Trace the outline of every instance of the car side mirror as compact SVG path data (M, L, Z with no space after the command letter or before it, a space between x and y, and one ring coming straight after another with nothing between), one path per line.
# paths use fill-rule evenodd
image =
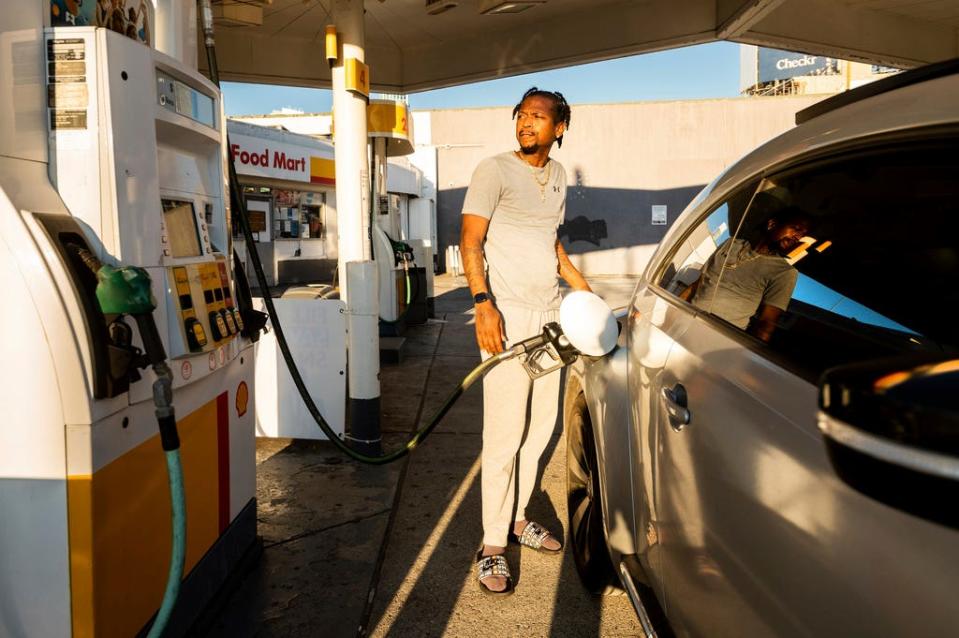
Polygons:
M905 512L959 529L959 417L959 360L911 356L840 367L827 371L821 378L819 424L832 466L841 480L865 495Z

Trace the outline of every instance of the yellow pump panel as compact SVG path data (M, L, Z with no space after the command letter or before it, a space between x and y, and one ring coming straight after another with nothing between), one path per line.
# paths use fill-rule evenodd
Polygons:
M75 637L132 636L150 619L163 595L171 550L170 528L172 515L164 454L157 435L124 454L93 474L70 476L68 480L68 506L73 629ZM188 573L216 540L229 518L229 467L228 438L229 400L225 393L178 421L185 489L187 496L187 547L184 573ZM222 520L225 506L226 521Z

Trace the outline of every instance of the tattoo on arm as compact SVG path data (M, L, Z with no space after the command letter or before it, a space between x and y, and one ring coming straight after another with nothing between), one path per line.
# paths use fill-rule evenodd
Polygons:
M464 213L462 220L462 225L460 241L460 255L464 272L472 295L488 290L485 267L484 250L483 246L488 228L489 221L482 217Z
M560 240L558 238L555 243L555 248L558 261L558 274L575 290L582 290L591 291L591 288L583 276L571 262Z
M478 246L465 245L461 245L460 251L463 267L471 293L474 294L487 290L486 277L484 259L484 252L482 248Z

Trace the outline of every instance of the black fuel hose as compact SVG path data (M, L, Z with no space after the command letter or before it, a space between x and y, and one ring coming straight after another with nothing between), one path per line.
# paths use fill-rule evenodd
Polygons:
M373 465L386 464L402 458L418 446L438 424L463 393L490 369L505 360L520 354L526 350L518 346L489 358L471 371L454 389L428 423L413 434L404 446L392 452L379 456L366 455L353 449L340 439L324 418L312 398L301 376L284 335L269 289L250 226L244 199L238 181L233 155L228 153L229 182L232 206L237 215L254 271L261 290L265 291L263 300L271 320L277 343L296 387L307 409L318 426L335 446L348 456L360 462ZM213 33L212 9L209 0L198 0L210 78L219 88L220 84Z

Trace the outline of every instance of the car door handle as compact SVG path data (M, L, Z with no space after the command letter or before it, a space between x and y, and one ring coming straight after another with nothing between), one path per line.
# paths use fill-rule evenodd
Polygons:
M690 423L691 415L688 409L688 397L685 389L681 384L677 384L672 388L662 388L662 395L665 402L668 420L672 429L677 432L681 431Z

